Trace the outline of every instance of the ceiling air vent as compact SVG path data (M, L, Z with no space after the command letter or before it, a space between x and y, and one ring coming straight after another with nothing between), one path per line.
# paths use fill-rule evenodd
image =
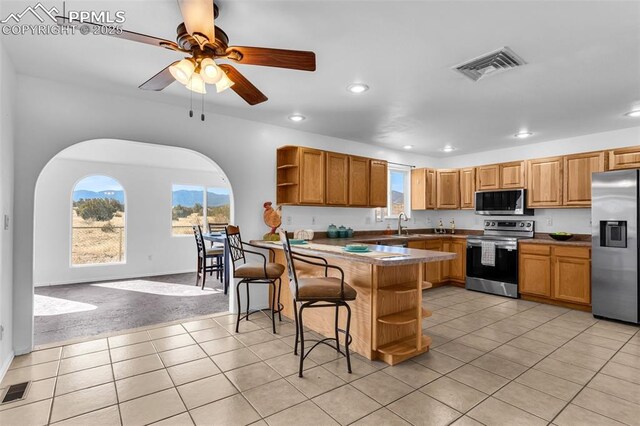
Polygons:
M506 46L500 49L481 56L462 64L455 66L454 69L476 82L477 81L488 76L526 64L526 62Z

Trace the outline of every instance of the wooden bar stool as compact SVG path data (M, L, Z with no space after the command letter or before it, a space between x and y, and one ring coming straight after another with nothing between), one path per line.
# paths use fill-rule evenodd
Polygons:
M224 264L223 260L224 254L224 247L219 247L208 249L205 246L200 225L192 226L195 237L198 255L196 283L197 286L202 279L202 290L205 286L206 276L207 272L211 275L216 271L216 277L220 280L224 275ZM213 260L216 262L209 263L208 260Z
M226 236L233 266L234 278L238 278L242 279L236 285L236 292L238 307L238 312L236 324L236 333L238 333L240 321L245 318L248 322L250 314L258 311L250 311L250 284L269 284L272 289L272 293L271 314L273 333L276 334L275 323L275 315L278 314L280 322L282 320L281 313L283 306L280 302L281 276L285 269L284 265L268 261L266 256L262 253L245 249L245 245L262 249L263 248L242 241L239 227L230 225L226 227ZM240 302L240 285L244 283L246 287L246 312L244 316L241 316ZM248 253L262 257L262 262L258 263L247 263L245 254ZM275 251L269 248L270 256L275 256Z
M280 230L280 236L287 261L288 272L290 281L290 290L293 296L294 312L296 324L296 334L294 350L294 354L298 355L298 341L300 341L300 354L299 377L303 377L303 366L304 360L314 348L321 344L327 345L346 357L348 373L352 372L350 360L349 346L352 340L350 333L351 309L347 302L355 300L357 295L356 289L344 282L344 271L337 266L331 265L322 257L301 254L292 252L290 242L285 230ZM305 346L303 316L303 309L329 307L335 308L335 321L334 325L335 337L310 341L315 343L305 354ZM294 261L298 261L323 268L325 277L298 278L296 273ZM339 329L339 307L345 307L347 311L346 329ZM345 352L341 351L340 346L339 333L343 333L345 337ZM340 278L328 276L329 269L337 270L340 274ZM331 341L335 341L335 346L328 342ZM298 303L300 303L300 307L298 311Z

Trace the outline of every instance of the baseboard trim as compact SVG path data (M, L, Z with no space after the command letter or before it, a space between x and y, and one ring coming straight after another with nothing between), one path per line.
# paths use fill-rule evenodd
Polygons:
M196 271L192 269L187 270L173 271L154 273L151 275L141 275L137 274L132 276L128 275L122 276L114 276L104 277L97 279L86 279L68 280L50 283L34 284L34 287L45 287L62 285L71 284L77 284L98 282L113 281L140 279L144 278L168 275L188 273L195 273Z
M14 353L12 350L9 355L5 361L0 367L0 381L1 383L4 378L4 377L10 366L14 358Z

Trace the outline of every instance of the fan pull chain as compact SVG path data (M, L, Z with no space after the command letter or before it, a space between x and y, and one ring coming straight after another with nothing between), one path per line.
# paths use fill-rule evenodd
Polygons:
M201 108L201 121L205 121L204 106L204 92L201 96L202 101Z
M193 92L194 91L190 90L190 106L189 117L193 118ZM190 78L189 83L189 85L193 84L190 82L192 81Z

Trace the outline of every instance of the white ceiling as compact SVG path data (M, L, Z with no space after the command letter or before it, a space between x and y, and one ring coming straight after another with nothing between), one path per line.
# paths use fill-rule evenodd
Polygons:
M251 108L231 91L206 94L207 111L398 149L407 144L414 145L416 152L434 156L447 155L438 150L448 143L457 148L456 155L526 143L512 137L523 128L536 133L526 144L640 125L640 120L622 116L640 101L640 1L308 1L220 0L221 13L216 23L229 34L231 44L311 50L317 54L317 72L311 73L272 68L237 65L238 69L267 95L270 101ZM180 105L189 108L189 92L177 82L161 93L142 92L136 87L178 57L175 52L102 36L1 36L2 40L19 72L85 86L94 86L116 93ZM176 1L79 1L67 2L67 9L126 11L125 29L175 40L175 27L181 20ZM507 45L527 62L526 66L474 82L451 70L452 66ZM359 80L371 85L371 91L357 96L346 92L346 85ZM2 12L20 11L27 2L3 2ZM302 123L290 123L286 117L295 111L309 117ZM48 6L62 2L44 2Z

